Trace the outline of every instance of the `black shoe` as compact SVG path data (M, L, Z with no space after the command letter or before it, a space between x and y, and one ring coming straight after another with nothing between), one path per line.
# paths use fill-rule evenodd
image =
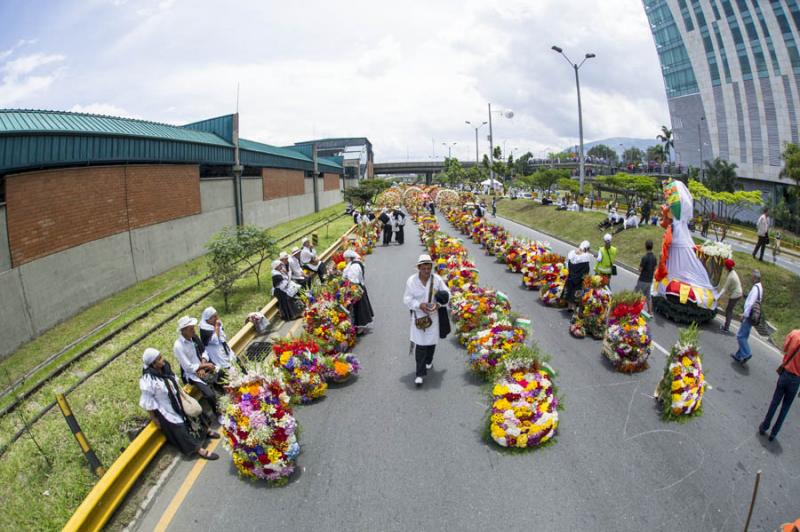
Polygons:
M758 433L759 435L764 436L766 434L766 430L760 427L759 426Z
M776 436L777 435L771 434L770 434L769 438L768 436L768 441L773 442Z

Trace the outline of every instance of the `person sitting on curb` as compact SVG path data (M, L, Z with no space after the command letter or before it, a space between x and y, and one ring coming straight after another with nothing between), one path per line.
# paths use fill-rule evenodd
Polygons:
M176 377L169 364L161 355L159 351L153 348L146 348L143 354L143 371L139 381L140 395L139 406L148 412L152 421L160 430L168 442L177 448L186 456L190 456L195 453L207 460L217 460L220 456L202 447L202 439L191 431L188 417L184 411L180 396L180 389ZM221 436L215 431L208 431L204 426L203 431L208 438L216 439Z

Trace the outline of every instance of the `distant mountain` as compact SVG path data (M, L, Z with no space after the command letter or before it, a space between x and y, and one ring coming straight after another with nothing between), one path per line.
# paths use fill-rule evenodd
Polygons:
M634 147L646 152L648 148L658 144L658 140L654 137L650 139L618 137L605 139L589 142L584 144L584 152L588 152L594 145L604 144L615 150L621 158L624 150ZM564 149L563 152L573 152L576 146L571 146Z

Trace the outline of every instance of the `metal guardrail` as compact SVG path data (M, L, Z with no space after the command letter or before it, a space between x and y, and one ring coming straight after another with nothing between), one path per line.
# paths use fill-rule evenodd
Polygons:
M91 490L63 528L64 532L101 530L111 517L128 493L166 441L162 433L151 421L123 452ZM229 345L235 353L240 354L256 336L253 325L248 322L229 340ZM323 252L320 258L327 261L342 245L355 228L354 225ZM273 297L260 312L271 320L278 312L277 300Z

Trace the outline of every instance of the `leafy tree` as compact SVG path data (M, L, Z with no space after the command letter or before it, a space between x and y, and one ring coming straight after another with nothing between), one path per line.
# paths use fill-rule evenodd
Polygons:
M373 202L376 196L391 186L388 181L381 179L367 179L359 182L359 186L347 188L343 193L345 201L349 201L356 207L361 207L369 203Z
M579 182L568 177L559 178L556 184L559 190L563 190L569 192L570 194L577 195L579 192L580 185Z
M618 159L618 155L616 151L604 144L598 144L589 149L586 155L595 158L599 158L604 159L612 163L616 163Z
M665 156L664 147L660 145L655 145L648 148L646 156L648 161L654 161L658 163L663 163L665 160Z
M570 175L569 171L560 169L541 169L529 176L526 176L521 179L529 183L531 188L537 188L548 194L549 194L551 189L560 179L564 178L568 179Z
M736 188L737 175L736 171L737 167L736 163L731 163L718 157L713 162L705 161L705 176L703 183L711 190L717 192L733 192Z
M661 141L663 146L663 150L666 156L667 161L671 161L670 156L672 150L674 150L674 141L672 137L672 130L668 128L664 125L661 125L661 132L663 132L655 137Z
M713 191L701 183L695 180L689 180L689 190L695 199L708 200L717 206L717 223L714 227L715 237L720 241L724 241L730 228L737 215L746 209L757 207L764 203L760 192L756 190L752 191L739 190L734 192L722 191Z
M595 188L612 192L616 194L622 194L625 198L627 203L630 203L633 198L641 198L649 200L658 190L655 178L645 175L620 172L614 175L606 176L599 176L596 180L596 184Z
M626 164L640 164L645 156L644 152L636 147L632 147L625 150L623 154L623 162Z
M253 225L245 225L236 228L236 237L238 242L241 259L248 263L251 267L257 280L257 286L260 290L260 272L265 261L270 257L275 255L277 251L277 244L268 231Z
M513 166L513 174L516 176L521 176L530 175L532 172L529 166L529 161L533 158L533 154L531 152L527 152L521 156L514 161Z
M226 227L213 235L205 247L209 250L207 262L212 280L223 296L226 311L229 311L229 296L233 292L234 284L240 275L237 264L242 255L242 251L236 229L232 227Z

